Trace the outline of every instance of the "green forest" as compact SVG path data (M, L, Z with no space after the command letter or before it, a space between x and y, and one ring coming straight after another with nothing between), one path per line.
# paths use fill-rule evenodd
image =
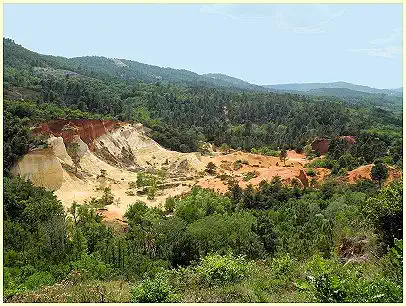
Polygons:
M4 283L3 290L5 302L364 302L403 302L403 179L384 184L389 168L403 169L402 104L388 98L388 103L374 95L351 97L336 94L310 95L273 92L267 89L205 77L186 71L159 67L123 60L124 66L118 66L110 59L99 57L68 58L41 55L28 50L4 38L4 125L3 132L4 198L3 209ZM301 188L293 181L287 186L279 177L242 190L232 178L228 181L228 193L221 195L211 190L194 187L188 194L168 198L161 208L152 208L139 201L129 206L125 214L127 225L107 224L97 210L114 202L111 192L107 187L102 197L71 205L67 212L55 194L11 174L11 167L28 151L44 144L46 140L32 134L30 128L42 121L57 119L108 119L144 124L153 139L166 148L182 152L203 151L202 143L208 142L220 147L268 155L288 150L305 153L310 158L318 157L308 146L317 137L332 138L326 157L314 159L309 165L308 175L317 167L331 169L331 175L322 182L312 182L309 187ZM348 171L372 163L372 179L350 184L342 179ZM356 145L349 147L339 136L356 136ZM150 75L160 75L161 79L153 79Z

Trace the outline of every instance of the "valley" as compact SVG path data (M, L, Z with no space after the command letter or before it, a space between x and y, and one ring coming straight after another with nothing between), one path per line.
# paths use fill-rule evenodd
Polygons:
M117 4L76 6L71 4L31 6L24 12L25 5L6 4L6 11L14 12L5 27L11 38L3 38L3 272L3 302L10 303L310 303L403 303L403 90L399 74L401 47L380 45L401 38L399 29L392 30L396 17L385 23L380 5L370 6L374 14L359 14L362 4L337 11L333 5L219 5ZM357 27L361 18L367 26L369 16L379 16L366 27ZM74 23L66 23L70 7L75 12ZM291 9L300 12L295 18L287 14ZM365 31L378 25L386 30ZM310 28L300 25L310 17ZM342 79L364 85L333 81ZM21 35L9 31L21 27ZM371 40L376 33L388 34ZM185 11L195 14L189 20Z

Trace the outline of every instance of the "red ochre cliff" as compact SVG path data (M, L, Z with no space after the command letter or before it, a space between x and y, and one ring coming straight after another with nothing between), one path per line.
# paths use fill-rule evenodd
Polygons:
M108 132L120 127L126 123L110 120L101 120L79 119L57 119L42 123L38 126L32 129L32 132L36 135L53 135L56 137L62 137L65 144L69 144L73 139L75 135L79 135L82 141L88 145L91 151L93 148L92 143L96 138L101 136Z
M312 150L313 150L321 154L325 154L328 152L329 146L331 139L325 138L316 138L311 144ZM356 137L354 136L341 136L338 138L340 138L346 141L349 146L351 146L355 144L356 142Z

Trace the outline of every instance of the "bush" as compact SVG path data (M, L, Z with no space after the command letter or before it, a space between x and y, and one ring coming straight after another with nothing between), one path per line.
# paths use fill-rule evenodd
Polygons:
M250 264L245 260L243 256L233 257L231 253L226 254L228 255L221 256L217 254L212 254L208 255L201 259L199 264L195 270L201 283L201 284L209 286L223 285L229 283L237 282L243 279L247 276L250 271Z
M258 148L252 148L250 153L257 154L268 156L279 157L280 153L280 151L273 150L269 147L264 146L257 149Z
M105 264L98 255L94 253L90 255L84 254L83 253L80 259L76 261L71 263L72 269L80 272L82 277L94 279L98 279L103 280L108 278L114 275L114 270L107 264Z
M188 225L187 232L190 236L192 240L194 249L196 253L202 256L212 252L216 252L220 254L226 254L231 248L235 254L242 254L246 255L250 258L260 258L264 253L264 245L260 238L253 230L255 228L256 218L251 214L247 212L241 212L239 213L234 213L230 215L226 214L221 215L217 214L210 215L196 221Z
M234 162L233 165L233 170L237 171L238 170L241 168L242 168L242 164L241 160L238 160Z
M147 173L138 173L137 176L136 186L140 187L149 186L153 186L154 184L158 184L161 182L159 182L157 177L151 174Z
M55 280L52 274L48 272L44 272L40 271L42 272L37 272L32 275L28 277L24 284L25 287L30 290L34 290L39 288L43 285L51 285L55 284Z
M213 162L209 162L206 167L205 171L210 174L213 175L216 173L216 168L217 168L215 164Z
M325 168L330 169L332 168L332 164L330 160L326 158L318 158L307 164L305 164L306 169L307 168Z
M243 181L244 179L244 181L248 181L252 179L253 178L257 177L259 174L259 172L257 171L249 171L251 172L244 173Z
M382 184L382 183L388 176L388 168L382 162L378 162L376 161L374 165L371 169L371 176L372 180L377 181L378 181L381 186Z
M172 213L174 211L176 203L175 198L174 198L170 196L165 200L165 204L164 206L166 211L170 213Z
M292 257L291 257L288 253L276 258L274 258L267 264L272 268L272 272L279 277L285 277L291 275L293 271L295 262L294 261Z
M376 197L370 197L362 208L365 215L373 224L383 244L382 248L385 253L387 246L393 246L394 238L402 239L403 227L403 191L402 180L391 184L381 189Z
M348 172L347 168L340 168L337 174L339 176L345 176L349 173Z
M311 155L313 150L312 149L311 145L306 145L303 149L303 153L307 156Z
M316 255L309 261L307 273L307 279L310 287L306 287L312 294L315 301L324 303L328 302L343 303L387 302L402 302L402 287L382 277L381 273L370 275L364 270L362 265L356 264L343 265L336 260L327 260Z
M311 168L309 169L308 169L306 173L308 174L306 175L312 176L316 176L317 172L313 169Z
M210 215L216 213L223 213L231 206L231 202L229 198L225 196L219 195L213 191L202 189L198 187L194 187L190 195L183 199L176 201L175 208L175 215L186 221L190 223L205 216Z
M157 190L156 183L153 183L153 185L148 187L147 188L147 199L149 200L153 200L155 198L156 190Z
M132 302L139 303L153 303L160 302L164 303L177 302L180 300L178 295L174 293L173 289L170 285L167 276L163 273L159 273L152 279L150 278L143 281L133 288L132 293Z

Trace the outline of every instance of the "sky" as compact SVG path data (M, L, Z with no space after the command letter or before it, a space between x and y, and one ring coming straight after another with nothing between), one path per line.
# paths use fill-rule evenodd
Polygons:
M223 73L258 85L344 81L379 88L392 88L401 87L403 83L402 76L402 4L241 4L237 5L227 4L4 4L4 35L27 48L40 53L70 57L93 55L127 59L158 66L190 70L197 73Z

